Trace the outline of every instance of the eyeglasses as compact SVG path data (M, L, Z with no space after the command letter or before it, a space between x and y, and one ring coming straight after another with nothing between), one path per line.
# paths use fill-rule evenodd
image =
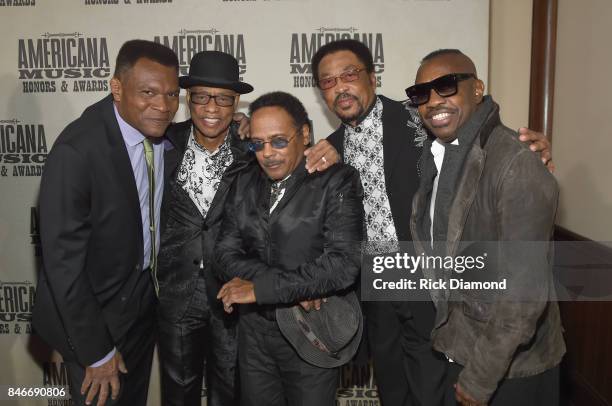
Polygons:
M408 97L413 105L418 106L427 103L430 98L431 89L434 89L439 96L444 97L449 97L455 95L458 90L458 82L471 78L476 78L476 75L469 73L452 73L440 77L432 81L411 86L405 90Z
M360 68L358 69L353 69L342 73L336 76L323 78L316 81L320 89L325 90L329 89L335 86L339 77L343 83L351 82L356 81L359 77L359 73L365 70L365 68Z
M207 105L213 98L217 106L222 107L228 107L233 106L236 96L230 95L218 94L220 95L212 95L205 93L199 92L201 93L192 92L194 93L190 93L190 101L195 104L200 105Z
M248 143L249 150L253 152L258 152L263 150L266 144L270 144L274 149L283 149L287 147L291 141L297 135L297 131L293 136L287 139L280 137L276 137L269 141L252 141Z

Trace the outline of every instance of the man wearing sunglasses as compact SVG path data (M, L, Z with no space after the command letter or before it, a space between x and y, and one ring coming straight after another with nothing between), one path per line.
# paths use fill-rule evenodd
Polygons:
M309 162L316 162L325 154L330 155L330 144L337 150L343 161L358 169L364 188L364 202L368 243L395 248L398 241L412 241L410 229L411 202L419 183L418 162L426 135L415 108L376 94L376 81L371 53L365 45L355 40L342 40L323 45L311 60L314 79L328 108L342 121L342 125L325 140L318 142L308 153ZM433 327L435 312L434 303L417 301L397 302L372 301L364 303L367 336L380 396L383 406L410 405L425 406L441 404L443 394L438 390L446 372L446 362L431 349L430 333ZM550 144L543 135L525 130L522 136L524 141L533 141L532 148L541 151L543 163L550 162Z
M436 319L432 335L434 348L449 358L447 380L440 390L446 392L445 404L451 406L459 402L462 406L559 405L559 364L565 351L558 306L553 300L549 239L553 232L558 193L557 181L518 138L518 134L500 123L499 107L490 96L484 96L484 83L478 79L474 63L459 50L437 50L424 58L417 72L416 83L405 91L416 106L424 123L435 139L426 141L423 149L421 184L413 202L411 230L417 252L438 253L455 257L463 255L461 241L470 242L472 252L477 244L495 248L484 250L491 257L483 270L461 272L464 281L485 280L506 281L506 287L491 293L483 289L448 289L432 292L436 308ZM435 276L448 279L453 271L435 270ZM497 245L482 242L503 241Z
M179 85L187 90L187 98L191 119L171 126L166 135L172 147L165 153L165 172L167 180L162 205L161 250L159 256L158 278L160 287L158 317L163 405L200 405L204 364L206 360L207 401L209 406L224 406L237 405L237 349L235 321L226 315L222 307L215 297L221 285L211 272L213 250L220 225L225 199L231 183L235 176L249 161L247 145L238 138L238 124L232 121L241 94L252 92L252 86L239 80L238 62L231 55L216 51L204 51L195 55L190 64L189 75L180 77Z
M299 305L307 311L328 314L326 308L330 303L321 304L320 298L329 297L353 287L359 274L363 221L362 188L357 171L347 165L334 165L325 171L308 175L303 154L310 142L311 128L307 113L299 100L285 92L273 92L261 96L251 104L250 147L259 161L238 175L227 200L223 224L215 250L219 273L228 281L217 294L228 312L232 312L236 304L240 304L239 359L243 406L335 406L338 380L338 365L349 360L353 354L343 358L340 353L349 343L334 350L324 338L314 340L307 346L321 349L320 357L337 357L340 363L322 365L318 362L307 362L290 343L290 338L281 333L280 311L289 306ZM306 322L297 322L302 335L313 333ZM353 333L345 339L355 344L352 348L356 349L361 335ZM330 317L326 323L342 324L337 318ZM345 312L339 316L348 320L353 317ZM303 314L295 306L294 311Z

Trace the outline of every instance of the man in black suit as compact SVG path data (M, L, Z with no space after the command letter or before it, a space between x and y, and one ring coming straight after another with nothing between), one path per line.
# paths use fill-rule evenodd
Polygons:
M215 297L221 286L211 269L214 247L220 228L224 204L231 184L237 173L254 158L248 152L248 145L238 136L238 124L233 118L240 96L253 90L252 86L239 80L238 62L231 55L217 51L202 51L192 58L188 75L179 79L180 86L187 89L187 98L191 119L171 126L167 132L167 138L173 146L165 154L166 181L162 209L161 247L159 257L160 304L158 308L159 350L161 365L162 398L164 405L200 405L203 374L206 362L207 402L208 406L229 406L238 404L236 381L237 361L236 318L225 314L222 304Z
M305 317L294 325L300 332L308 330L311 342L306 346L319 349L323 358L332 357L336 362L332 365L309 361L282 328L282 310L289 307L301 315L298 303L306 310L327 314L326 306L333 306L316 299L338 294L354 287L359 271L363 224L362 189L357 172L348 165L336 165L324 172L309 175L306 169L303 154L310 140L311 130L307 114L303 106L295 97L283 92L273 92L262 96L251 104L251 147L258 161L240 173L234 182L226 203L224 219L215 251L219 274L228 281L218 294L228 312L240 303L239 362L243 406L332 406L336 404L339 365L350 360L360 340L360 333L338 334L334 339L338 341L345 340L340 346L316 334L316 329L309 329ZM342 313L342 320L361 319L358 308ZM330 317L327 324L339 325L338 318Z
M344 162L354 166L360 173L364 189L364 205L366 220L367 241L379 250L396 249L399 241L410 241L410 204L419 184L416 168L421 151L421 144L428 137L420 126L417 112L396 101L375 94L376 84L371 53L365 45L356 40L334 42L320 48L312 59L313 72L326 104L345 123L326 139L342 156ZM432 349L429 339L435 315L433 302L363 302L370 351L373 357L375 374L381 399L385 406L422 405L434 405L429 394L440 388L435 383L443 378L446 364Z
M308 151L308 164L322 171L337 159L334 148L343 161L353 166L359 171L364 189L364 205L366 220L367 240L372 247L381 251L392 251L398 247L398 242L412 240L410 229L411 203L419 184L418 162L422 149L422 144L427 137L415 108L376 94L376 81L372 56L367 46L357 40L341 40L326 44L319 49L311 60L314 79L327 106L343 123L335 132ZM374 370L381 400L384 406L422 405L427 406L441 404L443 395L439 389L446 372L446 361L431 348L430 334L434 324L435 310L433 303L420 301L395 302L373 301L364 303L367 337L374 364ZM550 162L550 145L543 135L526 130L522 141L534 141L532 148L541 150L543 162Z
M76 405L89 404L97 397L99 406L115 398L120 405L145 405L154 345L154 312L156 301L156 255L159 245L159 217L163 184L163 146L160 142L178 107L178 59L170 49L150 41L134 40L125 43L118 53L115 72L111 82L111 95L87 108L79 118L67 126L55 142L47 161L40 188L40 222L44 267L40 275L33 319L35 329L50 345L61 353L68 368L72 386L71 394Z

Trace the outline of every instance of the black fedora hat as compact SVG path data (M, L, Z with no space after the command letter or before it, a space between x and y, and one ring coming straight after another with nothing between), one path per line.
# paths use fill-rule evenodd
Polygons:
M229 54L218 51L203 51L194 55L190 63L189 72L188 76L180 76L179 81L180 88L188 88L196 85L224 88L233 90L240 94L244 94L253 91L253 87L247 83L239 81L239 68L237 60Z
M360 342L363 329L363 319L361 309L354 291L347 294L329 297L319 310L304 311L300 305L278 308L276 310L276 319L282 333L303 360L313 365L324 368L335 368L348 362L355 354Z

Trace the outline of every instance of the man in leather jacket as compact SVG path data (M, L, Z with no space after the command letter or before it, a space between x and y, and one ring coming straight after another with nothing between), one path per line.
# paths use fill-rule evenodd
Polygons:
M188 76L180 77L179 85L186 89L191 119L171 126L166 135L172 147L165 153L165 170L166 180L162 208L161 243L158 273L160 287L158 319L163 405L200 405L204 367L206 363L207 401L209 406L222 406L237 405L237 365L236 319L226 315L215 297L221 285L210 270L214 246L218 234L227 193L235 176L251 159L246 144L240 140L233 118L241 94L253 91L251 86L238 80L238 63L231 55L215 51L206 51L196 54L192 59Z
M416 251L456 258L468 252L482 254L477 247L479 243L489 255L484 269L476 270L423 270L425 276L448 282L447 287L430 292L436 308L436 319L432 336L434 348L447 356L448 371L445 387L447 405L514 405L557 405L559 401L559 364L565 351L558 306L554 299L551 268L551 238L557 205L558 187L555 179L519 139L518 135L500 122L499 107L490 96L484 96L484 83L478 79L473 62L459 50L439 50L425 57L417 73L415 85L406 90L411 102L416 105L424 124L437 139L425 142L421 165L421 185L413 200L411 228ZM478 284L453 286L450 281L460 277L463 282L506 282L492 292Z
M279 330L275 310L280 307L300 303L305 310L316 311L328 305L319 299L353 288L359 273L361 244L363 225L362 186L356 169L342 164L334 165L325 171L308 175L303 155L311 136L310 124L304 107L296 98L286 93L276 92L261 96L250 105L251 119L251 149L255 152L259 165L254 164L237 176L227 201L223 224L215 251L219 272L223 278L230 281L223 286L218 295L229 313L240 303L239 360L242 400L245 406L280 406L285 405L334 406L338 380L338 369L315 366L303 360Z

